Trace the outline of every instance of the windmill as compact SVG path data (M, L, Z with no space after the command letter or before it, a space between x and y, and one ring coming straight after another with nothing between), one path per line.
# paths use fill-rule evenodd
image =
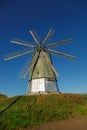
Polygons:
M13 53L11 53L7 55L4 56L4 60L10 60L23 55L32 53L32 57L31 64L29 64L29 60L26 64L26 68L25 66L22 75L21 75L23 80L24 79L28 73L29 71L30 73L30 75L28 81L28 89L27 93L36 93L53 92L59 92L58 86L57 83L57 77L59 76L54 67L51 59L51 52L61 56L68 57L74 59L77 57L71 55L60 52L50 48L53 46L66 44L64 43L69 43L73 40L69 39L64 40L57 42L53 42L55 43L48 44L48 42L52 35L54 31L53 29L50 29L43 41L40 38L38 34L34 31L31 31L30 29L30 34L31 34L35 42L35 44L31 44L31 43L19 40L14 39L9 42L25 46L27 47L27 49Z

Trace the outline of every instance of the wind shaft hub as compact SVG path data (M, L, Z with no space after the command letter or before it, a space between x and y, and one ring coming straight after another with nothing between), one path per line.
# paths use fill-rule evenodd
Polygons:
M45 48L41 46L37 48L39 49L37 50L41 51L45 51Z

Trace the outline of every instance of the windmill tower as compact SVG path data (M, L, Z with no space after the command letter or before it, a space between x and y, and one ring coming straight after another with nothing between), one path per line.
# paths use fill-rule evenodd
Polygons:
M51 58L49 53L45 51L42 49L41 49L39 53L39 56L37 53L38 53L38 52L35 54L32 59L32 62L37 62L33 64L35 64L35 65L30 71L30 77L28 83L29 81L28 92L32 92L36 93L37 92L41 93L46 92L58 92L59 90L58 91L57 81L56 79L58 74L57 73L54 68L52 64ZM37 58L36 56L37 55Z
M50 29L43 41L41 41L41 40L37 34L33 31L30 30L30 34L31 34L36 44L36 45L31 44L28 42L26 42L14 39L9 42L19 44L21 45L29 47L28 48L27 50L19 51L18 52L9 54L4 56L4 60L9 60L26 54L33 53L32 56L32 60L30 65L28 60L27 66L24 69L23 73L22 74L22 79L24 79L30 70L30 74L28 82L28 89L27 93L36 93L53 92L59 92L58 86L57 83L57 77L59 76L56 71L54 67L53 66L52 59L51 61L51 56L50 52L55 53L59 55L68 57L74 59L77 57L67 54L51 49L50 47L58 45L62 45L66 43L68 43L72 41L71 39L64 40L57 42L53 42L55 43L48 44L48 42L54 31L53 29Z

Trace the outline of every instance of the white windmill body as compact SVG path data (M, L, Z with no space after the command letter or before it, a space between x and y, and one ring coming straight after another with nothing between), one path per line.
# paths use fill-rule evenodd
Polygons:
M71 55L67 54L51 49L50 47L57 45L62 45L66 43L68 43L72 41L71 39L64 40L57 42L56 42L49 44L48 43L49 38L50 38L54 31L53 29L50 29L43 41L38 37L34 31L30 31L30 33L32 36L36 44L36 45L31 44L28 42L26 42L18 40L11 40L11 43L14 43L19 44L25 46L29 47L28 48L27 50L19 51L18 52L9 54L4 56L4 60L9 60L26 54L33 53L32 58L31 64L28 63L26 67L24 69L22 75L22 79L24 79L28 73L29 71L30 73L30 74L28 82L28 87L27 94L36 93L40 93L55 92L59 92L59 89L57 83L57 77L59 76L56 71L54 67L53 66L52 59L51 61L51 56L50 52L55 53L59 55L68 57L74 59L76 59L76 57Z
M43 51L41 51L39 56L38 58L38 62L37 62L34 70L33 73L31 69L31 75L28 82L28 89L27 93L36 93L40 92L38 93L42 93L46 92L44 93L51 92L59 92L57 84L57 78L56 80L57 76L57 73L52 65L50 57L48 53ZM33 60L35 60L34 58Z
M30 93L42 93L55 92L59 92L58 89L57 83L56 80L51 80L53 81L46 79L48 78L42 78L38 79L32 79L30 83L29 81L27 94Z

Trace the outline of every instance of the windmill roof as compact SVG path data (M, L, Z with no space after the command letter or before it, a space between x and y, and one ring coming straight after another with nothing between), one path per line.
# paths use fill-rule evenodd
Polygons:
M34 68L31 68L30 75L30 79L44 78L55 79L56 77L56 75L53 69L52 70L52 65L51 58L49 54L50 53L44 52L46 51L42 52L42 50L39 55L38 59ZM36 53L33 57L32 62L35 60L36 56Z

